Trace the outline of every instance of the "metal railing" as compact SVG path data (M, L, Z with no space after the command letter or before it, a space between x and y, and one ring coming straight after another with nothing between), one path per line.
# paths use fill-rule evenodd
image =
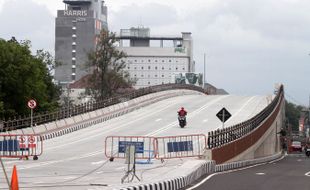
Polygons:
M208 93L200 87L194 85L182 84L164 84L162 85L158 85L145 88L138 89L122 95L118 95L113 97L96 101L86 103L70 107L64 107L54 112L38 113L33 115L33 124L38 125L54 121L71 117L77 115L82 114L113 105L119 103L127 101L145 95L162 91L177 89L185 89L197 91L204 93ZM31 119L30 116L23 117L19 116L12 119L10 117L8 120L0 119L0 132L11 131L17 129L25 128L30 126Z
M256 115L248 120L247 120L243 122L224 129L219 129L215 131L208 132L208 148L210 149L219 147L231 142L244 136L248 134L258 127L273 111L276 107L278 103L283 95L283 86L281 86L279 91L275 98L273 100L269 105Z

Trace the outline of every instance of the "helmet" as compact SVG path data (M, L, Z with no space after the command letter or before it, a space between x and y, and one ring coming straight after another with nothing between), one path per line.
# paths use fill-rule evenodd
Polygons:
M184 110L184 107L181 107L181 110Z

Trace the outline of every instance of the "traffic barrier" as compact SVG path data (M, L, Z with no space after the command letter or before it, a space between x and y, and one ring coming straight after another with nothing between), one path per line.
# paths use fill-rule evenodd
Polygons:
M154 150L154 146L153 141L154 143L154 137L138 136L107 136L105 140L105 154L107 158L125 158L126 154L126 147L130 145L135 145L136 149L136 158L139 159L145 159L149 160L155 158Z
M0 135L0 157L19 158L28 157L26 158L33 156L34 158L41 155L43 150L43 142L41 138L41 136L37 135L27 134L29 135Z
M202 134L194 134L190 135L173 136L161 137L156 137L154 140L156 158L159 159L169 159L173 158L192 157L199 157L203 156L203 153L207 146L206 135Z

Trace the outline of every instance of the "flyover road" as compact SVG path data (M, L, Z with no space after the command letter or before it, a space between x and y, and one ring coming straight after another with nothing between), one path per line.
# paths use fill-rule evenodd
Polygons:
M188 188L188 190L192 189L197 190L203 190L207 189L212 190L276 190L310 190L310 158L303 155L289 155L283 159L278 161L238 170L224 172L211 175L204 179L206 181L195 188L194 187Z
M267 100L266 96L236 96L232 95L216 96L208 96L201 94L195 95L186 95L167 99L139 109L127 114L87 128L62 136L44 141L43 153L37 161L29 160L19 160L5 159L3 160L10 177L13 165L16 165L21 189L112 189L119 186L122 178L125 174L126 166L123 159L116 159L111 163L104 154L105 138L112 135L157 136L182 135L204 133L222 127L222 124L216 116L217 112L224 107L233 115L227 122L225 126L229 126L250 118L267 106ZM178 166L189 160L198 158L189 158L187 159L178 159L168 160L162 163L160 160L153 160L153 164L142 164L137 166L137 175L143 182L147 182L161 179L162 175L169 171L177 170ZM177 118L177 111L182 105L188 110L188 126L182 129L178 127ZM0 169L0 189L7 189L3 173Z

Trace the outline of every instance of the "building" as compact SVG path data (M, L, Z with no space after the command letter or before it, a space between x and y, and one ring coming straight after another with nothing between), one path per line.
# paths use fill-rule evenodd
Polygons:
M162 84L171 83L171 79L175 73L185 73L194 72L195 64L193 57L193 43L191 33L187 32L183 32L180 36L174 36L170 37L164 36L159 37L150 35L150 28L132 28L130 29L121 29L120 34L118 37L120 41L118 49L126 53L128 57L124 59L126 66L125 70L127 70L132 78L136 79L137 81L134 87L139 88Z
M88 53L95 48L96 36L100 33L101 29L107 29L107 8L103 0L64 0L65 6L65 10L58 10L57 14L55 30L55 57L56 61L60 62L60 65L55 68L55 81L63 87L67 87L71 83L75 82L91 72L90 67L86 63L88 59Z

